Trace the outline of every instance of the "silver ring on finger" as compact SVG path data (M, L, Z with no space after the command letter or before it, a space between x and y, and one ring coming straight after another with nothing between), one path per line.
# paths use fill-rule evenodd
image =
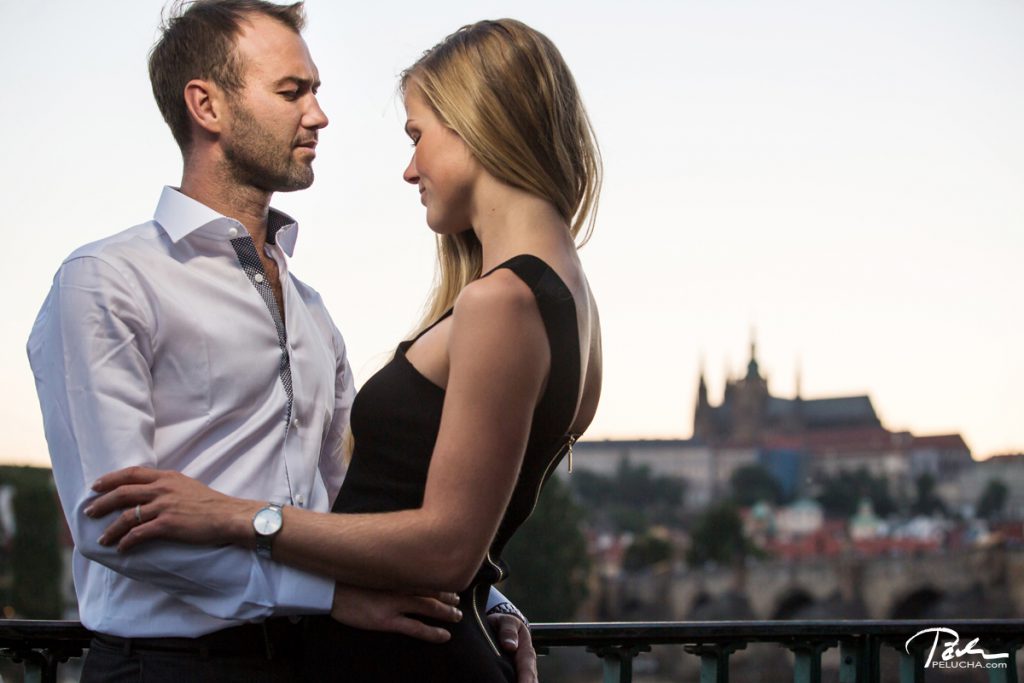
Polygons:
M143 521L141 511L141 504L137 504L134 509L136 522L141 525Z

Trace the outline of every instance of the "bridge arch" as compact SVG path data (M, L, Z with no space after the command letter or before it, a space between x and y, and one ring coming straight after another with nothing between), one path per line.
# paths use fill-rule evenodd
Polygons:
M944 593L930 585L916 588L893 601L887 618L896 620L905 619L916 619L927 618L945 597Z
M787 620L795 618L803 611L813 606L816 603L813 597L807 590L797 587L790 589L783 593L772 612L771 620Z

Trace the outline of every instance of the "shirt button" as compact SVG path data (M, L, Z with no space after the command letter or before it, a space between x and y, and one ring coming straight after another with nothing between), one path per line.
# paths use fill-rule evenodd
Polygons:
M305 498L304 498L303 494L297 494L295 498L295 501L298 506L304 506L305 502Z
M254 279L256 283L263 283L265 279L263 275L259 273L254 274Z
M238 229L234 227L230 227L227 231L228 236L231 238L235 238L238 234Z
M299 423L299 418L297 417L293 417L292 422L292 426L294 427L298 427Z

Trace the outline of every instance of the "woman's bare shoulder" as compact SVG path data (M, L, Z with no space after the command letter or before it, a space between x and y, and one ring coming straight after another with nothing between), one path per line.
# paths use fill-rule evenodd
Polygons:
M527 284L510 271L497 271L484 278L474 281L465 287L455 302L449 346L453 359L456 351L467 352L479 358L488 357L514 363L522 361L545 361L548 354L546 332L533 292Z
M531 313L538 313L534 295L529 286L514 273L506 269L500 269L483 278L473 281L462 290L455 302L453 315L457 316L488 319L490 317L497 319L508 316L514 317Z

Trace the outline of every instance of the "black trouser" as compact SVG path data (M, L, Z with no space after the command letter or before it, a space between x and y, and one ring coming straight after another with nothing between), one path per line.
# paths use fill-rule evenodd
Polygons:
M273 619L263 624L249 624L223 630L197 638L123 638L98 634L93 639L84 661L81 682L86 683L190 683L194 681L216 683L298 683L298 655L301 642L301 627L284 619Z

